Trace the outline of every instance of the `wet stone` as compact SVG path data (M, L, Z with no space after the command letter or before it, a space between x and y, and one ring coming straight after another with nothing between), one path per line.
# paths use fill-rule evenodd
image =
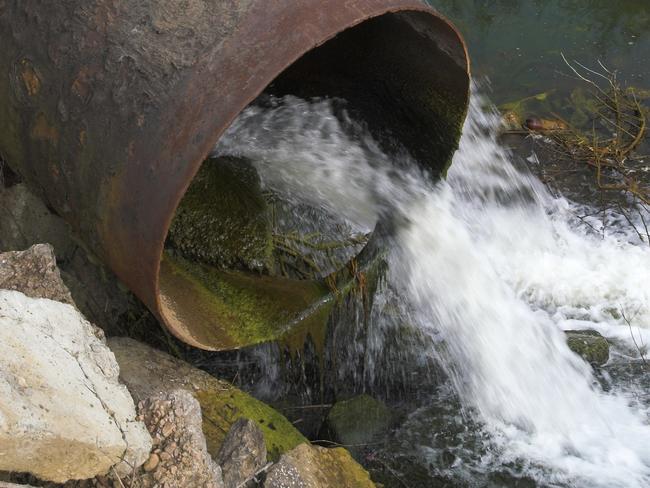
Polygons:
M604 365L609 359L609 345L607 341L601 334L594 330L569 330L565 331L569 348L574 352L582 357L586 361L593 365L600 366Z
M367 395L363 394L347 400L337 402L332 408L328 415L326 423L327 437L344 445L359 445L369 443L378 434L387 430L391 422L391 412L383 403Z

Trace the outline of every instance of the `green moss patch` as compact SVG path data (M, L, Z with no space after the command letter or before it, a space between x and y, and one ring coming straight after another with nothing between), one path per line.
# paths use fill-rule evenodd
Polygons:
M203 429L206 436L208 450L213 456L217 454L231 425L240 418L247 418L256 422L263 432L269 459L276 461L282 453L289 451L301 443L308 442L293 426L285 417L270 407L238 389L230 388L220 392L201 390L195 393L201 405L203 416Z
M347 400L337 402L332 408L327 417L328 436L345 445L359 445L371 442L375 435L389 428L391 421L391 412L384 404L368 395L364 394Z
M187 258L220 267L241 267L252 270L264 270L270 262L272 249L271 228L267 213L267 205L261 190L259 175L249 161L239 158L222 157L206 159L185 194L177 209L169 231L169 244Z
M220 269L206 264L193 262L166 254L161 269L161 291L165 296L172 297L171 304L177 317L187 324L192 324L192 333L203 342L207 341L222 349L246 346L276 339L290 329L304 323L310 327L313 321L326 323L327 314L322 312L328 307L329 291L325 285L317 281L299 280L261 275L255 273ZM197 330L200 324L204 330Z

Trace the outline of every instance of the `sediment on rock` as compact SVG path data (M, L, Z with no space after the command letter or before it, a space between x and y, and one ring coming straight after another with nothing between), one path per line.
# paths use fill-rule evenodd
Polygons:
M330 449L306 444L302 444L289 452L284 454L275 465L270 468L263 487L265 488L374 488L375 484L371 480L369 475L351 456L345 449L341 448Z
M0 289L21 291L27 296L34 298L45 298L64 303L74 305L72 297L69 290L63 282L57 265L53 247L48 244L36 244L24 251L7 252L0 254Z
M168 393L160 393L140 402L138 406L138 418L144 422L153 439L153 449L147 460L137 472L123 480L123 484L132 488L174 487L223 488L221 469L207 451L205 439L201 426L202 422L200 405L189 392L182 390L175 390Z

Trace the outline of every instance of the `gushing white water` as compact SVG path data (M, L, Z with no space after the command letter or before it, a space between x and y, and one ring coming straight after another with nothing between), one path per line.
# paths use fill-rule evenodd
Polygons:
M393 240L389 266L389 283L407 302L408 319L437 340L441 347L421 352L439 357L469 413L484 425L499 463L513 461L531 466L531 472L546 483L567 486L644 487L650 485L650 432L647 415L621 394L606 394L597 386L589 366L567 348L561 329L595 328L608 337L628 341L632 330L638 342L650 342L650 249L630 243L631 237L621 233L593 236L574 218L575 205L564 199L551 196L535 178L514 168L511 155L496 142L497 116L482 111L475 96L448 179L434 185L403 156L399 166L413 168L396 173L393 164L362 128L344 117L334 115L331 101L305 101L289 97L272 101L269 107L248 109L229 130L215 151L244 156L254 160L266 185L285 194L327 209L361 230L368 230L378 218L394 218L400 222Z

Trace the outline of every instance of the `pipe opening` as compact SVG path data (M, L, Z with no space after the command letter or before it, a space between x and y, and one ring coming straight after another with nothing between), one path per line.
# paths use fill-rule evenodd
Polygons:
M209 349L231 349L275 339L296 326L318 327L326 324L332 300L334 282L340 278L340 271L350 268L370 237L341 233L337 239L345 244L334 249L306 243L307 236L335 226L335 216L318 214L319 209L287 202L269 189L254 162L243 156L218 149L214 155L205 160L178 206L168 234L159 276L162 319L179 338L193 345ZM445 172L457 144L467 104L469 79L463 45L454 30L443 20L428 12L406 11L381 15L349 28L305 54L272 80L250 107L268 107L290 97L302 100L328 100L341 120L348 118L364 125L386 154L408 151L435 179ZM316 243L335 242L329 237ZM315 230L304 223L315 223Z

